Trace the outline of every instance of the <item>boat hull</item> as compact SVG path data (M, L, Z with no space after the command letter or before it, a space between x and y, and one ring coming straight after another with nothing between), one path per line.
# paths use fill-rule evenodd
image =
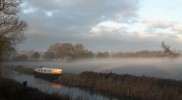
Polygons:
M34 77L45 79L47 80L54 81L58 80L60 78L61 74L50 74L44 73L34 72Z

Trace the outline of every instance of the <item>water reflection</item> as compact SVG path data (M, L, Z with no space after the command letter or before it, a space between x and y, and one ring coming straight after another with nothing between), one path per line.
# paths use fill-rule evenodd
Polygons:
M13 79L21 83L26 80L28 83L27 85L31 87L34 87L44 92L49 93L57 93L62 95L67 94L69 94L72 98L74 100L80 97L84 100L119 100L116 98L110 97L89 91L78 88L72 87L67 86L59 84L59 83L52 82L42 79L33 77L35 76L33 75L27 75L14 71L7 69L2 69L1 72L1 76L7 78Z
M60 89L61 88L61 84L57 83L52 83L52 88L56 89Z

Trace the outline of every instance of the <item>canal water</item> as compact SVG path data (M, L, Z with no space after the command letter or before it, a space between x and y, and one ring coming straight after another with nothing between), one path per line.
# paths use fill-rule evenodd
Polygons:
M70 87L68 86L62 85L58 83L51 82L43 79L37 78L34 77L34 75L30 75L24 74L14 71L13 71L9 69L1 69L1 75L2 77L12 79L17 81L21 83L26 80L28 82L28 86L36 88L40 90L41 91L48 93L56 93L62 95L67 94L71 96L73 100L74 100L81 97L84 100L118 100L117 98L111 97L104 95L103 95L99 93L95 93L92 91L90 91L74 87Z
M43 66L54 67L63 69L63 74L64 72L73 73L79 73L85 71L92 71L97 72L108 71L112 71L113 73L122 74L127 74L141 76L143 75L148 76L163 78L169 79L182 80L182 57L180 58L117 58L106 58L100 59L96 58L92 59L76 60L71 62L62 61L62 60L57 61L53 61L31 62L17 62L5 63L8 65L21 65L25 67L33 68L39 66Z

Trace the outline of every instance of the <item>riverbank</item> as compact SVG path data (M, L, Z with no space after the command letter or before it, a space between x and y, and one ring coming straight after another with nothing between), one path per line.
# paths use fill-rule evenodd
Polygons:
M10 79L7 79L0 77L0 100L71 100L70 96L68 95L61 96L57 94L50 94L44 93L40 91L37 89L30 87L23 86L23 84L22 84Z
M87 72L83 72L79 74L65 73L64 72L59 81L62 84L64 84L69 86L73 86L90 90L100 93L113 96L118 97L125 100L182 100L182 81L173 80L169 79L164 79L152 77L144 76L135 76L124 74L126 75L121 75L110 72L105 73ZM33 70L34 69L28 69L24 67L20 66L16 67L13 68L13 69L20 72L31 74Z
M182 81L179 81L167 79L163 79L152 77L140 76L124 75L120 75L113 73L105 73L87 72L83 72L78 75L72 74L67 75L63 75L60 79L60 82L67 85L85 88L90 89L94 91L101 92L110 95L116 96L121 98L125 100L182 100Z

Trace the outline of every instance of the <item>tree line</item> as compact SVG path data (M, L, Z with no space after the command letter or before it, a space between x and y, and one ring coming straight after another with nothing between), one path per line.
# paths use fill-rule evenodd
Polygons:
M47 51L43 53L42 53L35 51L30 55L26 54L17 53L16 48L17 44L21 43L25 38L24 33L23 33L27 28L28 24L17 16L19 11L20 11L20 6L22 2L22 0L0 0L0 62L3 60L23 61L32 60L38 60L42 59L46 60L63 59L80 59L85 58L100 57L104 58L111 57L177 57L181 54L174 49L171 49L171 47L167 45L163 42L162 41L161 46L163 50L159 51L153 51L145 50L134 52L121 52L123 51L117 52L110 52L106 51L102 52L94 52L85 48L82 44L76 44L74 45L70 43L57 43L50 45Z
M81 44L76 44L74 45L70 43L57 43L50 45L46 52L38 52L33 50L27 51L25 51L21 53L19 53L16 51L13 53L11 59L7 58L7 60L16 61L29 61L46 60L56 60L63 59L70 60L77 59L90 58L94 57L94 53L91 51L87 49Z
M68 59L83 58L87 58L95 56L93 55L95 54L91 51L87 49L85 49L85 47L81 44L76 44L74 45L70 43L56 43L54 44L49 46L48 50L45 52L43 57L46 59Z
M94 52L85 48L83 44L76 44L74 45L70 43L57 43L50 45L46 52L38 52L33 50L27 51L23 53L18 53L15 51L13 52L11 57L10 58L7 58L7 60L14 61L35 61L40 60L38 61L45 60L61 60L59 59L70 60L80 59L89 58L118 58L135 57L174 57L172 58L179 57L180 55L180 53L174 50L173 50L167 45L163 42L162 41L161 46L163 50L159 51L154 51L144 50L133 52L110 52L106 51L102 52Z

